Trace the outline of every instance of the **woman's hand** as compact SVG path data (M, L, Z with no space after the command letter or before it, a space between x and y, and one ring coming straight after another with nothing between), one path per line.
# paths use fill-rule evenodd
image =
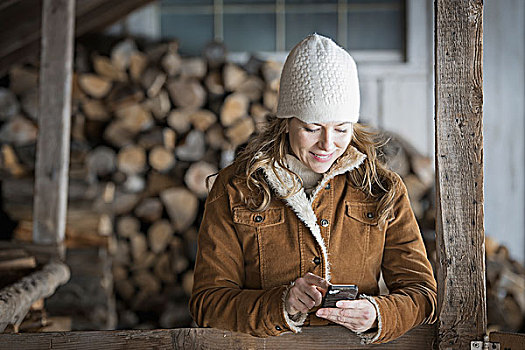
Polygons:
M302 277L296 279L293 286L289 291L285 303L286 310L290 315L294 315L299 312L306 313L312 308L321 304L323 295L328 288L329 284L326 280L312 273L307 273Z
M373 304L366 299L360 299L356 300L341 300L336 303L337 308L321 308L316 312L316 316L324 318L341 325L355 332L364 332L369 329L377 326L377 313Z

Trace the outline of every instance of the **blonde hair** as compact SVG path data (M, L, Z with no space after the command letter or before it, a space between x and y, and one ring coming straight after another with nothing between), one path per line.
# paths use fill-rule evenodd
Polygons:
M245 149L241 151L234 161L235 173L235 178L243 181L246 187L240 189L241 198L250 210L258 212L267 210L273 195L279 198L286 198L297 192L302 186L301 179L297 176L291 176L293 180L292 186L287 188L287 195L283 197L273 194L260 167L269 165L283 185L285 185L275 170L276 164L292 175L297 175L284 164L285 155L289 152L288 136L286 132L288 120L269 115L266 128L252 138ZM349 172L351 186L364 192L370 198L374 198L378 203L379 224L383 226L391 215L395 193L393 182L393 173L384 166L377 158L377 148L384 144L378 140L377 133L358 123L354 123L352 139L349 143L367 156L361 166Z

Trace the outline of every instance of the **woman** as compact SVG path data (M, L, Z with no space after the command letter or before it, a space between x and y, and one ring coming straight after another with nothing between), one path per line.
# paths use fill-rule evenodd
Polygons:
M380 343L395 339L416 325L435 321L436 299L436 285L416 221L410 207L406 189L399 176L383 167L377 160L373 135L357 123L359 111L359 92L356 66L350 55L328 38L315 34L301 41L290 53L283 68L277 112L264 132L254 138L233 164L220 172L207 199L205 211L199 234L194 287L189 307L197 325L243 332L258 336L277 335L287 331L299 332L304 325L323 325L334 322L358 333L366 343ZM358 300L339 301L336 308L318 308L329 284L356 284L360 293ZM380 297L378 283L381 271L390 293Z

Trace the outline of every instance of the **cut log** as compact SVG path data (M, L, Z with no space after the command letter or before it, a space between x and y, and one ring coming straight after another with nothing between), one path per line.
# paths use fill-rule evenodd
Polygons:
M130 238L131 248L131 255L134 261L140 261L146 253L147 251L147 244L145 236L144 236L141 232L133 234Z
M170 242L170 250L171 268L176 275L180 274L188 268L189 262L187 258L184 253L184 243L182 239L177 236L173 236Z
M411 202L415 201L420 202L422 198L427 192L429 189L418 177L412 174L408 174L403 180L406 186L408 193Z
M162 72L156 68L152 67L148 67L143 74L141 79L141 83L144 89L146 90L149 97L155 97L160 91L166 81L166 74Z
M261 70L264 79L269 89L274 92L277 92L279 88L279 82L282 69L282 64L274 61L267 61L262 65Z
M123 120L117 120L112 122L105 128L103 138L109 143L114 146L121 148L129 145L133 143L133 139L135 134L129 131Z
M250 74L259 75L261 75L261 68L262 66L266 61L256 56L252 55L251 55L249 59L243 66L246 71Z
M144 93L140 87L136 85L131 85L127 83L119 83L115 84L110 93L106 99L106 103L111 111L116 111L124 108L130 105L135 105L141 103L144 99Z
M172 176L167 175L158 173L158 172L153 170L153 171L148 172L147 187L145 194L147 196L157 196L163 191L170 188L180 185Z
M194 271L192 270L185 272L182 278L182 285L185 292L187 296L191 296L193 287L194 279Z
M245 81L247 77L247 73L242 68L237 65L233 63L227 63L223 69L223 80L226 91L234 91Z
M158 254L164 251L168 245L170 241L173 236L174 231L172 226L168 220L163 219L156 222L149 228L148 233L148 238L149 246L152 252Z
M13 250L0 251L0 271L11 271L23 269L32 269L37 266L36 262L36 258L33 256L29 256L25 251L18 249L11 249Z
M172 150L175 148L176 138L176 133L171 129L167 127L166 126L163 130L163 143L166 148Z
M130 245L128 241L121 239L117 239L115 254L113 256L113 263L126 266L130 265L131 260L130 257Z
M135 42L131 39L127 39L120 42L113 47L110 55L113 66L118 70L124 72L130 67L131 61L131 57L138 52Z
M137 193L137 194L141 192L145 189L146 183L145 179L142 175L138 174L127 174L126 176L126 180L121 184L122 190L128 193Z
M51 262L46 265L40 270L29 275L23 278L18 282L0 291L0 332L3 332L7 325L14 325L18 326L21 322L33 303L40 299L48 297L54 293L57 287L68 281L70 277L70 270L65 264L58 262Z
M260 133L264 130L267 124L267 117L269 113L270 115L270 111L260 104L253 104L250 108L250 114L254 120L255 126L257 132Z
M155 128L145 133L141 134L140 135L137 144L147 150L151 150L154 147L159 145L163 145L164 138L163 134L163 130L160 127L156 126Z
M161 218L163 210L163 206L158 198L145 198L139 203L134 212L136 216L143 221L152 223L155 222Z
M9 172L12 176L17 177L21 177L26 174L28 170L19 162L17 157L12 147L7 144L3 144L1 149L2 151L2 162L1 167Z
M168 149L163 146L156 146L149 152L149 163L151 167L161 173L165 173L172 169L175 164L175 159L173 151Z
M159 278L162 282L167 283L173 283L176 276L171 269L170 264L170 259L168 253L163 253L158 257L156 262L154 266L154 272L155 276Z
M169 126L175 130L178 134L183 134L190 130L191 127L190 116L194 111L191 109L173 109L169 115L167 121Z
M170 96L175 105L182 108L191 108L196 109L202 107L206 102L206 91L203 87L198 80L181 78L167 82L167 88Z
M431 158L422 156L415 156L410 159L411 167L413 171L418 177L420 181L428 187L430 187L434 184L435 178L435 172L433 167L434 163Z
M147 130L153 126L154 122L150 112L144 108L141 104L136 103L136 104L127 105L116 110L115 111L116 116L122 122L122 126L131 133L135 134L143 131Z
M145 270L138 270L133 273L133 280L134 284L138 286L141 291L151 292L152 293L156 293L160 292L161 285L159 280L149 271L144 269Z
M111 81L106 78L93 74L81 74L78 78L78 83L82 90L89 95L95 98L100 99L105 98L111 89L112 85Z
M149 269L153 267L156 259L156 254L148 250L141 258L141 259L134 262L131 268L131 271L139 270L144 269Z
M98 234L102 236L109 236L114 233L113 232L113 222L111 216L107 214L103 213L102 213L100 217L98 228ZM108 244L112 243L108 240Z
M82 110L86 117L91 120L100 121L107 121L111 118L107 108L102 101L98 100L87 99L81 102Z
M144 71L146 68L148 64L148 59L146 55L138 51L133 53L132 53L130 57L130 63L129 68L131 79L136 82L140 81Z
M96 177L104 177L109 175L115 171L117 167L117 161L116 152L112 149L108 147L103 146L99 146L93 150L89 152L89 153L86 159L86 165L88 172L88 177L91 178L96 179Z
M127 301L131 301L135 294L135 288L133 284L130 280L118 280L116 281L115 282L115 287L118 294L121 298Z
M35 143L37 136L37 129L35 125L30 121L23 117L18 115L14 117L9 121L2 125L0 129L0 142L5 143L9 143L15 146L21 146Z
M218 150L227 148L229 144L224 135L223 129L220 125L216 124L208 129L206 132L205 138L207 145L213 149Z
M171 42L165 43L155 43L154 45L147 47L145 51L148 58L151 62L158 63L165 54L169 52L178 52L179 45L176 40Z
M173 77L175 76L180 72L181 68L182 62L181 58L178 53L171 51L162 56L161 65L163 69L169 77Z
M122 71L115 67L110 59L110 58L103 56L95 55L92 59L93 66L95 71L98 75L106 78L111 81L116 81L125 82L127 79L127 75L125 71Z
M249 100L245 95L238 93L233 93L226 98L221 108L220 117L221 123L225 128L231 125L241 118L248 115Z
M201 110L196 111L189 115L189 119L194 128L201 131L205 131L218 120L216 116L213 112L203 109L199 109Z
M207 62L210 69L216 69L222 66L225 61L227 51L226 47L223 43L214 41L205 46L203 51L203 55Z
M202 162L193 163L189 168L186 173L185 178L185 182L189 189L193 191L198 197L203 198L207 196L208 192L208 188L212 187L214 178L207 184L207 177L218 172L218 168L209 163L204 162L200 161Z
M253 102L261 99L263 92L265 88L265 83L261 78L252 75L247 77L242 83L235 88L235 92L240 93L248 97L249 100Z
M233 125L225 131L226 136L234 146L240 145L248 141L251 135L255 131L255 127L253 119L249 117L245 117L240 120Z
M276 111L278 99L278 94L275 92L267 89L263 94L263 103L264 107L271 111L273 113L277 112Z
M186 137L183 144L179 146L175 149L177 157L181 160L186 161L196 161L201 160L205 153L205 141L204 134L201 132L196 130L192 130Z
M162 89L156 97L148 99L145 104L145 105L153 114L157 120L164 120L167 116L171 109L171 104L168 93Z
M27 91L21 95L21 105L22 109L25 113L32 121L36 122L38 121L39 107L39 100L38 89L33 89Z
M204 83L206 87L211 94L219 95L223 95L225 92L224 86L222 82L222 77L220 72L218 71L211 71L205 78Z
M174 228L178 231L183 231L189 227L195 220L198 209L198 199L193 193L184 188L174 188L168 189L160 193L160 197L166 208L168 214L173 224Z
M125 147L120 150L117 156L117 166L119 170L126 174L136 174L141 172L145 169L146 161L146 156L145 152L143 148L135 145L131 145Z
M9 78L10 84L9 88L14 94L19 95L23 94L28 91L34 89L38 88L39 71L36 68L18 65L15 65L10 69L9 74Z
M86 118L84 114L79 112L72 116L71 137L72 141L75 141L79 143L85 143L86 141L85 130ZM72 161L69 162L71 167L74 163L76 158L75 150L71 150L71 155ZM74 175L70 173L70 176ZM70 171L74 169L70 169ZM82 160L79 161L82 162Z
M117 223L116 227L117 233L120 237L129 238L136 234L140 232L140 223L138 219L134 216L127 215L117 219Z
M124 265L116 264L114 263L112 266L112 270L113 278L115 281L124 280L128 278L128 270Z
M20 105L14 93L8 89L0 87L0 121L4 122L14 116L20 112Z
M207 71L207 67L206 62L203 58L197 57L188 58L182 59L180 67L180 75L184 77L200 79L203 79Z

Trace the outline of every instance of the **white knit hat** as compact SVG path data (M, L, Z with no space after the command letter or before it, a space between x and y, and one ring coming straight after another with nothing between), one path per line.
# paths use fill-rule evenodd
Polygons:
M359 117L360 96L356 64L347 51L340 47L329 38L313 33L304 39L292 49L287 58L281 75L278 104L276 116L280 118L287 118L296 117L306 123L346 122L357 122Z

